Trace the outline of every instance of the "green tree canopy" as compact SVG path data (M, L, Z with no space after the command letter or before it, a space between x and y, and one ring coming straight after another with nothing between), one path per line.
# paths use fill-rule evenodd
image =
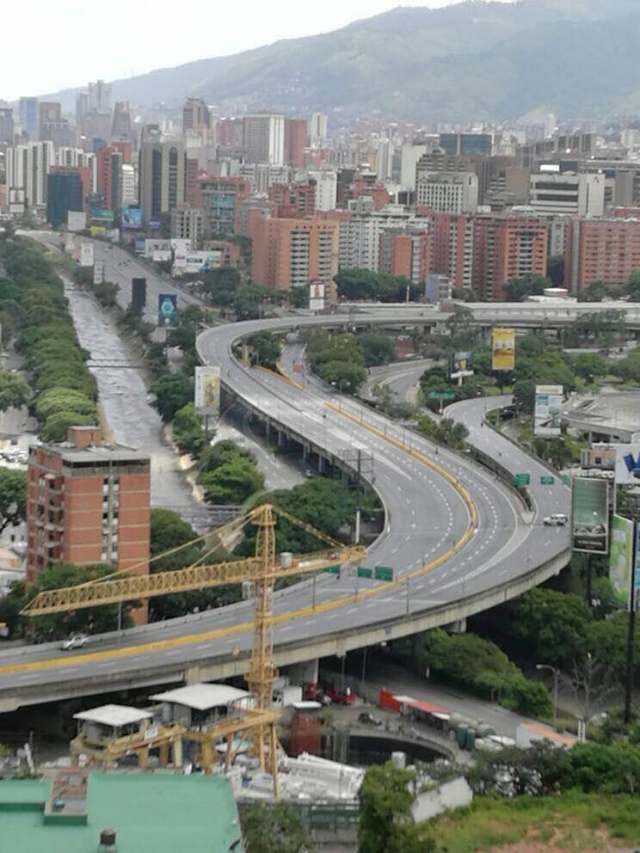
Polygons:
M177 411L193 401L194 393L194 386L193 379L181 371L174 373L166 373L160 376L151 386L151 391L156 397L156 406L164 422L172 421Z
M0 534L10 525L16 525L25 520L26 508L26 473L21 471L0 468Z
M257 802L259 803L244 803L240 811L242 830L246 853L307 853L313 849L312 841L305 829L299 814L293 806L283 802L275 803Z

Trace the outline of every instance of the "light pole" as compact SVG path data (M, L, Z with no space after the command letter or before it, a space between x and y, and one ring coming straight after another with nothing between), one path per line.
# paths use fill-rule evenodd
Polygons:
M557 722L558 699L559 677L560 673L558 669L550 665L542 664L536 664L536 670L540 671L545 669L550 670L553 674L553 718L554 726Z

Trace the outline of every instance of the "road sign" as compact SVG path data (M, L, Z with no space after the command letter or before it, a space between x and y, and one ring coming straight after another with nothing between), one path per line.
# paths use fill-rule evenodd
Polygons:
M374 572L374 576L376 580L380 580L389 582L393 581L393 568L379 565L375 567Z
M177 294L159 294L158 303L159 325L166 327L172 327L176 325L177 319Z
M373 569L371 568L361 566L357 568L357 577L366 578L373 578Z
M530 473L517 473L513 479L513 484L517 487L522 487L530 485L531 479Z
M555 481L554 477L550 475L542 475L540 478L540 484L543 485L554 485Z
M445 400L451 400L455 399L455 391L445 391L441 392L435 391L431 391L427 393L429 399Z
M335 565L329 566L324 569L325 572L328 573L339 575L341 567L340 564Z

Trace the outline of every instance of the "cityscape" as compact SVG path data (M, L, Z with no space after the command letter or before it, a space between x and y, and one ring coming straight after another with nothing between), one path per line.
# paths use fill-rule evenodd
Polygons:
M396 8L382 2L341 11L330 3L323 23L282 1L262 34L263 21L226 22L231 48L178 45L171 58L165 19L149 22L148 43L127 65L148 70L118 74L117 55L68 65L62 46L89 26L63 1L61 43L41 49L22 80L9 51L0 89L0 853L168 851L270 853L589 853L640 850L640 632L636 624L640 568L640 82L635 62L640 10L631 0L458 0ZM197 0L185 0L184 14L204 31L217 13ZM105 45L127 14L118 1L103 34Z

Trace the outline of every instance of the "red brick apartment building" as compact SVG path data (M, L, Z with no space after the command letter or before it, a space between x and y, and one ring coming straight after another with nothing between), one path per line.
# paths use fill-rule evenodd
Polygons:
M640 218L615 218L595 219L573 219L567 225L567 231L565 239L565 286L572 293L576 293L597 281L601 281L610 286L621 287L626 283L633 272L640 270Z
M149 574L150 504L150 458L143 453L125 447L103 443L100 429L96 427L71 427L65 443L33 447L29 459L27 486L27 580L33 583L45 569L58 562L70 562L80 565L103 563L112 564L122 570L135 566L135 574ZM133 614L137 624L147 622L147 603Z

